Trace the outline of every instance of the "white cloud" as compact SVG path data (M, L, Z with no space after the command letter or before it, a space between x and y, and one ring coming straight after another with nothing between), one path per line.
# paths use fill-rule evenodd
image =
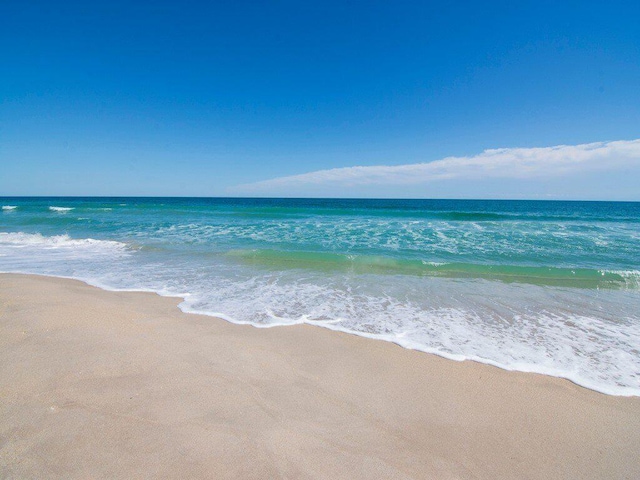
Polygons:
M617 170L623 168L640 166L640 139L628 141L599 142L572 146L566 145L538 148L507 148L486 150L479 155L464 157L449 157L431 162L390 166L359 166L330 169L272 179L238 186L233 189L234 193L253 194L286 194L290 189L323 187L394 186L429 184L436 182L446 182L454 179L480 181L487 179L508 178L525 180L569 176L587 172Z

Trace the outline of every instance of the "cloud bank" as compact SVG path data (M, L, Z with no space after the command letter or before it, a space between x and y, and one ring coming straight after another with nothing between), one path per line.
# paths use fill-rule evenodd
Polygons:
M508 179L529 180L565 177L590 172L619 170L640 165L640 139L627 141L598 142L578 145L563 145L539 148L512 148L490 149L474 156L445 158L431 162L390 166L359 166L330 169L272 179L238 186L233 189L234 193L255 195L264 194L286 195L290 191L305 188L317 189L326 186L333 189L342 187L346 188L376 186L411 186L456 180L479 182L492 179Z

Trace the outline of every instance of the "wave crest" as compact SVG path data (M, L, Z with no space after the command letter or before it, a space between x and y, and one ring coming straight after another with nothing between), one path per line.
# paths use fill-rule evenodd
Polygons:
M0 247L12 247L16 248L31 247L42 247L48 249L76 249L80 248L105 249L111 251L123 251L129 248L126 243L108 240L101 240L89 238L81 239L73 239L67 235L45 236L38 233L33 234L21 232L13 233L0 233Z

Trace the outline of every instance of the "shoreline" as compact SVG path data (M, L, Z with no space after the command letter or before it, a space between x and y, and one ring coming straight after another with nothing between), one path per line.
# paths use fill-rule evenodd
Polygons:
M388 478L634 478L640 477L640 398L601 394L561 378L504 369L475 361L454 361L394 344L304 324L282 329L260 329L178 309L179 297L166 297L153 293L104 290L73 279L3 272L0 276L0 447L0 473L7 478L41 477L52 478L127 478L136 477L173 478Z
M568 381L578 387L597 393L615 397L640 398L640 393L635 392L629 393L629 387L619 387L607 389L580 381L551 368L543 368L537 365L518 368L513 367L488 359L466 356L462 354L452 354L422 347L418 345L410 345L405 342L378 334L370 334L366 332L336 328L330 323L317 322L308 320L282 323L259 324L248 322L238 321L222 313L212 313L184 308L188 294L161 292L152 289L136 288L115 288L80 277L22 272L8 272L0 271L0 275L21 275L81 282L85 285L107 292L136 293L152 294L159 297L177 300L176 308L186 315L197 315L224 321L233 325L248 326L261 330L266 329L304 325L325 329L330 331L393 344L401 348L457 362L471 362L496 368L504 371L539 375Z

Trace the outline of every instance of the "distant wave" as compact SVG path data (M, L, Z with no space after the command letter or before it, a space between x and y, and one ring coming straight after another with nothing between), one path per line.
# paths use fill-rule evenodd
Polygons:
M2 210L5 211L12 211L18 208L16 207L18 206L6 205L4 206L2 206Z
M74 209L74 207L63 207L53 206L49 206L49 210L52 211L60 213L65 213Z
M263 206L224 211L218 211L217 215L226 215L238 218L244 217L260 219L273 219L302 217L310 215L344 217L349 217L364 213L369 217L392 218L401 218L428 219L456 222L572 222L580 221L619 223L640 223L640 218L632 216L623 215L563 214L559 213L515 212L491 212L456 210L433 210L418 208L379 207L375 208L343 207L317 207L310 209L303 206ZM190 211L197 211L199 207L190 207ZM185 209L176 207L175 210L184 211Z
M438 219L456 221L518 221L541 222L562 222L583 221L596 222L594 221L607 222L636 223L640 220L636 217L616 216L602 216L584 215L580 216L576 215L547 214L543 215L535 213L507 213L452 211L445 211L443 212L427 212L421 215L428 217L432 216Z

